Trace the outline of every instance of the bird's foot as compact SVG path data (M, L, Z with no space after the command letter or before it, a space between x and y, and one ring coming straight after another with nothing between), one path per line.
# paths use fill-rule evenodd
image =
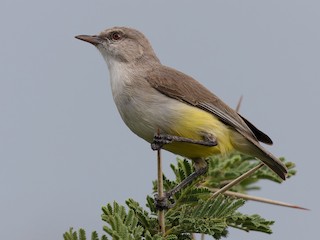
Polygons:
M154 199L155 206L157 210L161 211L170 209L171 208L174 206L174 201L172 197L167 195L167 192L164 192L164 195L161 197L160 198L158 194L155 194Z
M152 150L159 150L166 144L172 143L174 141L173 138L175 136L173 136L166 134L155 134L153 139L153 143L152 141L151 146Z
M218 145L216 140L212 134L208 135L209 134L204 135L204 140L196 140L179 136L175 136L166 134L155 134L153 140L153 141L151 144L151 148L154 150L158 150L162 148L165 144L169 144L173 142L181 142L195 144L196 144L210 147Z

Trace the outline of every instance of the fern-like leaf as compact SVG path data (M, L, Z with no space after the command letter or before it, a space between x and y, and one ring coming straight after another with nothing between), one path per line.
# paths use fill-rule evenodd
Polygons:
M230 217L228 219L228 225L242 230L249 231L258 231L271 234L272 232L270 226L274 224L274 221L270 221L263 218L256 214L252 215L247 215L239 213L237 213Z
M73 231L73 228L70 228L68 232L64 233L63 237L64 239L65 240L85 240L87 239L85 230L81 228L77 231L79 232ZM99 240L98 234L95 230L91 235L91 240ZM106 240L108 239L104 234L101 238L101 240Z
M241 199L236 199L222 195L212 199L211 192L207 189L219 188L227 184L231 181L259 164L259 162L251 157L240 154L235 154L228 157L216 156L209 159L209 169L207 174L196 179L189 185L173 196L174 206L165 212L165 236L160 235L156 209L153 197L147 196L147 206L149 211L144 210L139 203L130 198L126 202L127 208L115 202L102 207L102 220L107 224L102 228L114 240L188 240L192 240L192 233L200 233L210 235L217 239L227 236L229 226L246 231L258 231L266 233L271 233L271 227L274 222L265 219L256 214L254 215L248 215L238 212L239 208L246 202ZM257 182L262 179L267 179L276 182L280 182L280 178L267 167L263 167L244 180L229 190L246 194L248 190L259 189ZM177 159L177 165L170 165L175 175L175 180L170 180L164 176L164 187L165 191L170 190L182 181L194 171L191 161L183 159ZM65 240L87 240L86 235L84 230L75 231L71 228L63 236ZM281 159L287 167L289 171L289 178L295 174L294 164ZM98 234L94 231L91 235L91 240L99 240ZM157 188L157 182L153 181L153 191L156 192ZM106 235L102 235L101 240L107 240Z

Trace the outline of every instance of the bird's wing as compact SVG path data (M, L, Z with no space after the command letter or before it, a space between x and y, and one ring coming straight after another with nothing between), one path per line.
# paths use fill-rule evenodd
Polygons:
M241 134L250 140L253 141L257 140L268 144L272 144L272 140L265 134L259 130L252 124L227 105L197 81L181 72L175 70L161 65L148 72L146 79L152 87L167 96L199 108L211 113L218 117L221 121L237 130Z

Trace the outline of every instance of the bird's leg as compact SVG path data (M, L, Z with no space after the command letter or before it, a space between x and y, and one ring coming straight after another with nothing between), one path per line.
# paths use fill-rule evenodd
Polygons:
M170 208L173 205L167 201L172 200L172 196L191 183L193 180L207 172L208 168L207 164L205 160L200 158L198 159L193 159L195 166L195 171L191 174L175 187L169 191L165 192L163 197L155 196L155 204L157 209L162 210ZM154 150L158 150L162 148L165 144L169 144L175 142L181 142L201 145L204 146L212 147L217 145L217 142L215 138L212 134L204 132L202 135L204 140L196 140L179 136L175 136L167 134L161 133L155 134L153 141L151 144L151 148Z
M172 199L173 201L172 196L184 188L188 185L195 179L200 176L206 173L208 169L208 165L206 161L203 159L196 159L198 160L194 160L195 166L195 171L187 177L176 186L172 189L164 193L164 196L160 198L160 197L156 195L155 198L155 205L158 210L164 210L168 209L173 206Z
M160 134L156 134L154 135L153 142L151 144L151 148L154 150L158 150L162 148L165 144L169 144L175 142L180 142L196 144L210 147L218 145L217 144L217 142L213 135L208 133L204 133L203 136L203 140L196 140L179 136L175 136L167 134L161 133Z

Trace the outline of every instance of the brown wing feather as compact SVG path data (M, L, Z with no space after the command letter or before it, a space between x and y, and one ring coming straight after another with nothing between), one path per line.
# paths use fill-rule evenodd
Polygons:
M167 96L200 108L213 114L226 124L232 127L251 141L259 140L260 141L271 144L272 142L270 138L251 124L250 122L243 118L234 110L227 105L202 85L191 77L183 73L168 67L163 66L159 66L148 73L146 79L152 87L153 87L163 94Z
M153 87L163 94L196 107L200 108L213 114L226 124L232 127L253 144L254 150L254 156L257 156L261 160L283 179L285 180L287 171L286 167L279 160L266 150L259 144L258 140L272 145L271 139L265 134L259 130L247 120L239 115L236 111L229 107L217 97L198 82L192 78L182 73L170 68L162 66L159 66L148 73L146 79L152 87Z

